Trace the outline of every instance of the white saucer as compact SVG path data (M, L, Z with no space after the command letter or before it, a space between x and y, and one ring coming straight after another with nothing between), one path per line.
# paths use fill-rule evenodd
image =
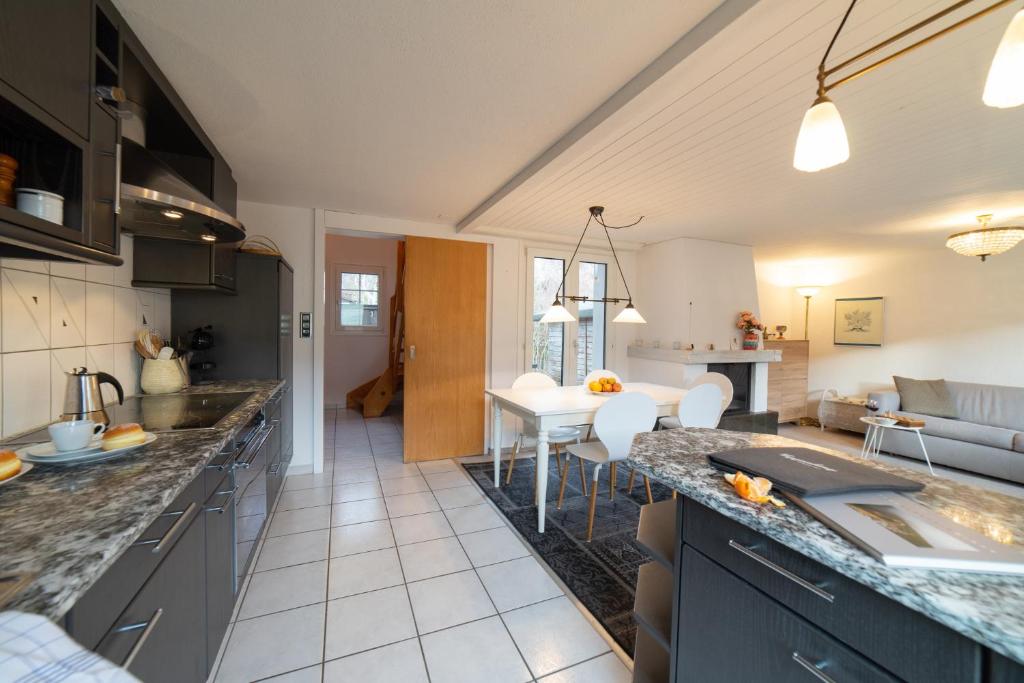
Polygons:
M7 479L0 482L0 486L12 482L33 469L34 465L31 463L25 462L23 461L21 465L21 469L19 473Z
M50 457L61 456L74 456L89 452L94 452L101 449L102 437L92 438L89 444L86 448L63 451L58 450L53 442L47 442L30 446L25 449L26 454L30 455L35 458Z
M61 452L56 455L48 455L38 456L28 452L40 445L24 447L15 452L23 461L40 464L63 465L61 466L83 464L104 461L118 456L130 451L152 443L157 439L157 434L146 432L146 438L144 442L106 451L100 449L90 450Z

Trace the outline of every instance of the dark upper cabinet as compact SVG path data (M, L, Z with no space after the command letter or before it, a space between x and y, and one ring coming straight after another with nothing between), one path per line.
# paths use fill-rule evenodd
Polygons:
M106 108L96 103L93 107L91 127L91 144L92 178L91 201L89 220L89 242L92 247L115 254L119 252L119 227L118 223L119 189L119 162L118 119Z
M0 78L83 139L89 136L90 85L92 4L89 0L0 0Z
M232 294L236 288L236 274L237 244L214 244L203 242L178 241L137 236L134 243L133 285L142 287L211 290Z

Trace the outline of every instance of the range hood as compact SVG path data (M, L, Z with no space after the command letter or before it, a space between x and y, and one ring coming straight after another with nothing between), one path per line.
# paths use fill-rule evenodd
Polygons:
M137 235L169 239L214 242L237 242L245 239L246 234L243 225L235 218L219 207L185 180L165 163L131 140L122 139L122 175L120 188L121 208L121 221L123 229Z

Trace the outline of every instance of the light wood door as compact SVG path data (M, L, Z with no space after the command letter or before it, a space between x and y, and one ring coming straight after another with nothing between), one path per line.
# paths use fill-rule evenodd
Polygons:
M482 243L414 237L408 237L406 243L405 306L406 310L404 402L404 458L406 462L482 454L484 445L484 390L486 342L487 245Z

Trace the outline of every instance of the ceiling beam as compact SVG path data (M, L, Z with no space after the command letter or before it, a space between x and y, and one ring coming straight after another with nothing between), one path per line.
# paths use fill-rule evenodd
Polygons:
M612 95L602 104L458 222L456 228L458 232L472 232L486 225L485 214L499 202L539 172L630 102L655 82L716 36L756 4L760 0L725 0L718 7Z

